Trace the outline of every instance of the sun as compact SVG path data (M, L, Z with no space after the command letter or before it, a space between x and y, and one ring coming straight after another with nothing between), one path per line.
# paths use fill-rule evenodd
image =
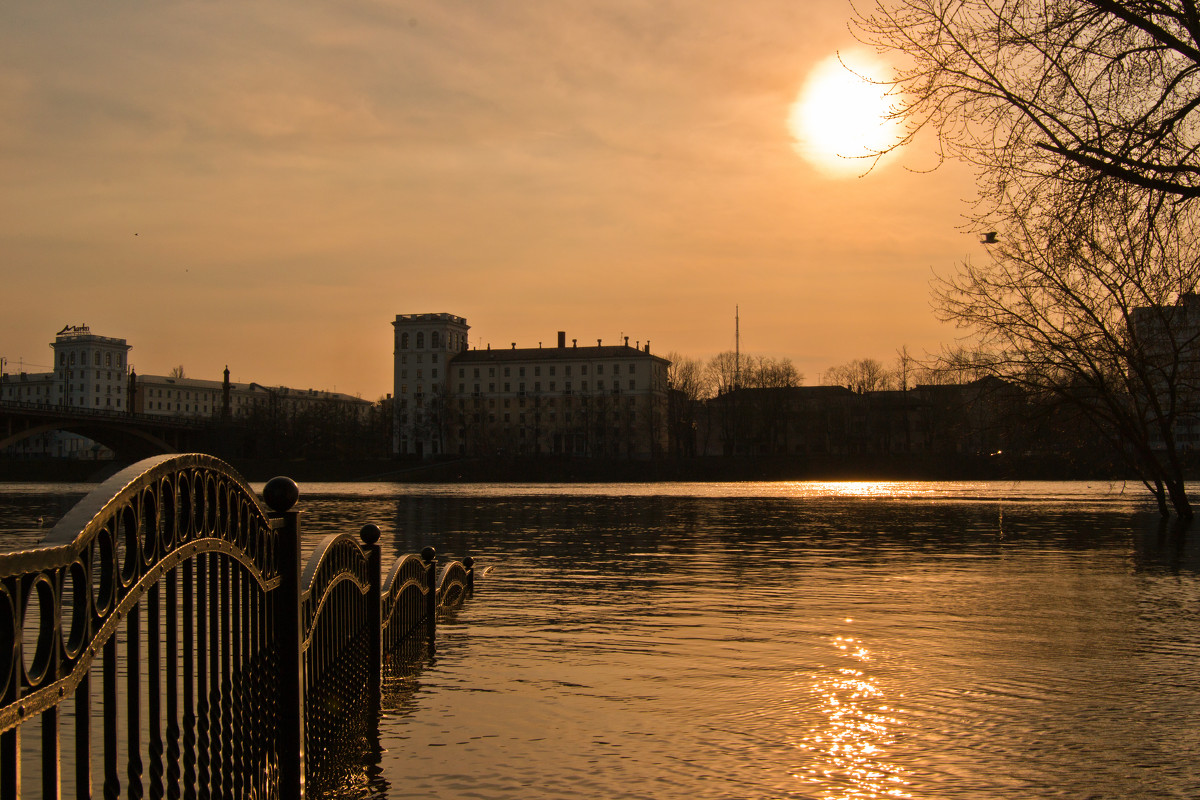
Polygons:
M831 177L848 177L860 175L872 166L874 155L896 143L900 133L899 121L888 119L892 104L886 87L880 83L888 74L887 65L866 51L853 51L834 54L820 62L813 68L791 109L787 123L797 152L816 169Z

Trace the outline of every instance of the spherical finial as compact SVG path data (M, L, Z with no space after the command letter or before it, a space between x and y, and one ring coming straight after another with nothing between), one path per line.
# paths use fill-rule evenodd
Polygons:
M433 562L436 554L435 548L428 546L421 550L420 555L423 561L427 563Z
M290 510L298 500L299 494L299 488L295 481L287 477L279 476L270 480L263 489L263 498L269 508L278 513L283 513Z
M472 568L474 564L474 559L470 556L465 556L462 561L463 566L468 570Z
M370 545L374 545L379 539L381 535L381 529L376 525L370 523L363 526L360 532L360 537L365 544Z

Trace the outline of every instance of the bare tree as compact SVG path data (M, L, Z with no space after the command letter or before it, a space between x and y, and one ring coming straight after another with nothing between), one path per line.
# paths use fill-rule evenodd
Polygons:
M822 383L826 385L845 386L858 393L891 389L893 377L882 363L874 359L864 358L855 360L827 369L822 376Z
M1200 354L1200 299L1194 295L1200 280L1200 247L1191 233L1200 221L1191 206L1169 200L1164 194L1108 178L1086 186L1063 184L1009 197L1001 210L1008 223L990 258L982 263L965 262L956 273L935 281L935 305L941 317L971 331L977 345L973 367L1019 385L1036 396L1052 397L1079 408L1128 460L1153 493L1164 516L1172 507L1182 518L1193 515L1184 485L1179 430L1200 411L1191 399L1198 386L1196 365Z
M742 386L749 388L789 388L799 386L803 383L804 376L797 371L792 361L787 358L774 359L762 356L749 356L744 359L745 363L741 370Z
M916 359L910 354L907 345L902 345L896 352L897 356L894 381L901 391L908 391L911 387L915 373L919 366Z
M907 122L906 144L927 129L936 133L944 154L961 157L981 167L984 198L998 200L1013 181L1089 183L1103 176L1186 199L1200 196L1200 17L1194 0L876 0L873 8L856 14L854 25L859 39L904 60L894 79L895 116Z
M698 423L698 414L702 400L706 398L707 386L704 366L699 360L690 358L673 351L666 356L670 363L667 372L668 405L667 410L671 450L676 455L694 455L696 450L696 439Z
M673 351L665 356L670 363L667 372L667 389L681 392L692 401L697 401L703 398L706 390L705 369L700 360L687 357Z
M178 379L182 379L186 377L185 370L183 365L179 365L172 368L169 374L169 377Z
M731 391L738 387L741 381L740 372L740 358L734 351L725 351L713 356L706 365L704 369L707 386L707 393L711 395L720 395Z

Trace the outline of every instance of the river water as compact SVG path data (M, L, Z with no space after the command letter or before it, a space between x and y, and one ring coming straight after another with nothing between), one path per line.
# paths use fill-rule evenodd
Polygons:
M379 727L382 755L346 796L521 798L1200 798L1200 544L1200 530L1181 535L1161 526L1139 487L1120 483L828 483L401 486L390 484L311 484L302 487L303 528L311 545L321 533L379 524L386 558L433 544L443 558L473 555L483 570L475 597L440 627L436 656L424 659L396 693ZM22 487L0 486L1 524L15 543L50 525L86 487Z

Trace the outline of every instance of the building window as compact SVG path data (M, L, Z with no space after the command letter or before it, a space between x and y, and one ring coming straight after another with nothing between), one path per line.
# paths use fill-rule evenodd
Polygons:
M441 342L440 335L439 331L433 331L431 334L431 347L435 349L439 347Z
M473 371L473 377L477 379L480 377L480 369L478 368L474 368Z
M112 354L106 354L105 360L106 362L105 366L111 368L112 364Z
M588 385L587 381L582 381L581 384L581 390L585 392L588 390Z
M553 364L549 368L549 375L551 376L555 376L556 372L556 368Z
M400 349L409 349L409 335L406 331L400 334Z
M424 332L417 332L416 337L416 349L424 349Z
M460 367L458 377L460 378L464 378L465 376L465 369L461 368Z
M512 390L510 388L511 384L505 381L504 386L504 392L508 393Z
M541 374L541 370L540 366L535 366L534 369L534 376L538 378Z
M521 377L525 377L525 367L521 366L523 367L519 367L518 376Z
M604 365L602 364L598 364L596 370L597 375L605 373L604 372Z
M581 375L586 375L587 373L587 365L585 364L586 365L581 365Z
M504 377L511 377L511 368L509 367L505 367L504 370Z
M635 379L630 379L628 385L629 390L635 390Z
M489 377L495 377L495 368L493 367L489 367L488 372Z
M565 368L565 375L570 376L572 373L572 369L571 365L567 365Z
M541 382L539 381L534 383L534 391L536 392L540 392L541 390Z
M633 363L628 364L628 373L632 375L635 371L635 366L637 366Z

